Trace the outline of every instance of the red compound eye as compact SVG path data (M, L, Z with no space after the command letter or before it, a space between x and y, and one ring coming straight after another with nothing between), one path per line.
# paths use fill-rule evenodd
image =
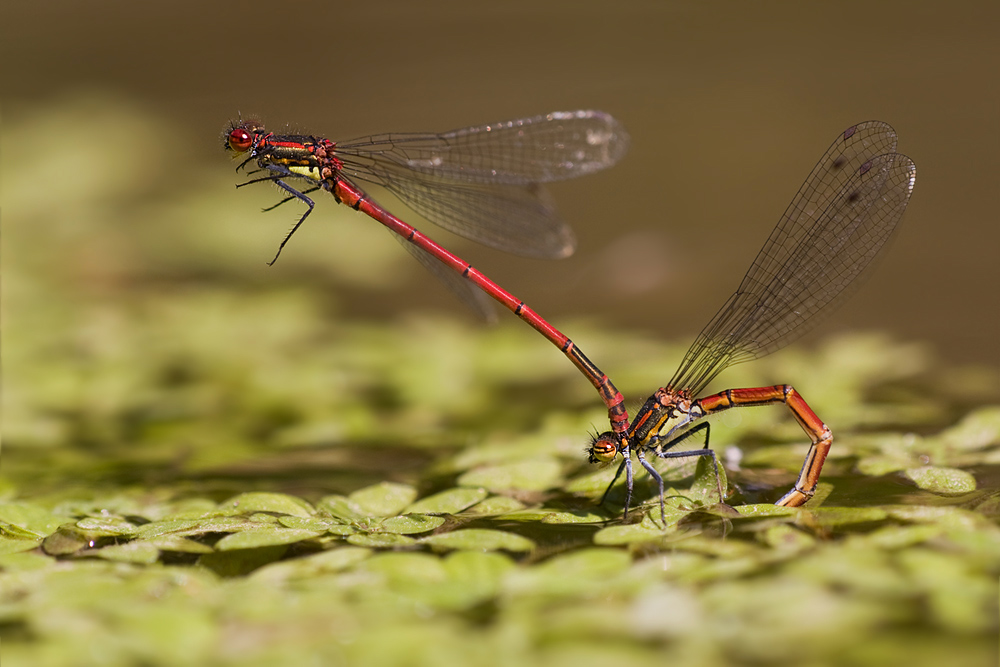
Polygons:
M239 153L248 151L251 147L253 142L251 134L244 128L233 128L228 136L228 143L231 149Z
M594 439L589 450L589 458L591 463L606 463L614 459L618 452L618 448L614 436L610 433L603 433Z

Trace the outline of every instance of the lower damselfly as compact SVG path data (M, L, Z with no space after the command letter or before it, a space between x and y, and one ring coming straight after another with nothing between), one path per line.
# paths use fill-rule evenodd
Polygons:
M658 484L661 516L664 520L664 480L646 457L650 455L662 458L709 457L714 465L720 501L724 501L715 453L709 447L710 425L705 418L731 408L785 403L812 442L794 487L775 503L779 506L800 507L814 495L820 473L832 443L832 433L791 385L730 389L707 396L697 397L721 371L734 364L755 359L780 349L814 327L853 291L893 234L905 210L914 187L916 171L913 161L896 152L896 133L885 122L873 121L852 126L839 135L810 173L754 261L740 285L695 340L671 380L648 399L624 431L617 425L593 439L588 453L591 463L611 463L621 455L621 462L601 504L624 470L626 483L624 515L626 519L633 494L632 455ZM693 437L705 438L700 449L671 451L674 447Z

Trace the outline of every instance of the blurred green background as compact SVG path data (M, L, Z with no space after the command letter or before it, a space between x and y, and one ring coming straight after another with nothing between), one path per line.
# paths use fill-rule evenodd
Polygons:
M296 213L255 214L266 194L233 191L234 174L220 149L219 130L236 112L260 114L274 130L287 126L340 139L387 131L435 131L563 109L600 108L622 119L634 140L629 156L613 172L553 187L562 210L579 234L577 255L560 263L524 260L471 246L429 229L555 322L581 312L607 323L671 338L695 334L734 287L815 160L840 130L864 119L888 120L900 135L899 149L918 164L918 185L899 237L871 282L830 323L830 329L873 328L933 344L940 353L954 360L1000 362L1000 309L995 307L1000 274L993 164L999 138L997 3L847 2L833 4L661 2L513 2L499 3L436 2L323 3L8 3L4 10L4 191L8 198L25 166L16 142L29 139L28 151L52 161L38 187L46 199L59 201L94 178L118 183L106 204L142 228L142 206L160 198L182 198L210 184L222 190L214 223L205 221L204 242L222 234L228 216L238 217L240 251L232 253L251 281L283 281L300 268L311 245L328 250L341 241L327 201L278 266L263 266ZM380 236L373 266L329 267L338 257L312 264L314 270L337 275L336 298L353 301L343 316L392 319L405 310L454 309L449 296ZM90 270L112 272L122 281L140 281L150 270L113 231L92 224L79 230L79 254L91 257ZM46 247L19 247L14 229L26 222L6 207L4 253L45 253ZM28 138L30 123L62 109L69 115L42 142ZM168 244L171 227L202 212L188 200L158 234ZM71 164L58 162L85 145L87 153ZM143 125L123 124L121 113L143 120ZM200 277L185 274L168 279L187 283Z
M761 664L996 664L1000 549L999 270L993 169L998 146L998 3L515 3L4 3L3 24L2 227L3 458L0 467L0 625L5 665L372 664L454 665ZM805 175L840 130L864 119L888 120L918 167L917 187L897 239L866 287L802 345L726 372L715 387L792 382L837 434L815 505L775 516L768 505L792 484L806 450L802 431L782 407L727 412L711 428L740 515L716 504L707 470L671 469L667 526L656 525L655 490L640 475L632 524L619 523L622 490L596 505L613 472L585 464L586 433L605 428L607 417L592 389L557 351L509 314L493 329L481 325L373 222L325 197L273 267L266 265L299 211L258 212L279 198L274 188L241 189L219 135L235 114L260 114L270 126L346 138L388 131L435 131L578 107L603 109L622 119L634 142L626 160L609 172L551 187L580 241L576 255L559 263L525 260L476 246L414 220L568 333L618 385L633 408L671 375L686 346L737 284Z

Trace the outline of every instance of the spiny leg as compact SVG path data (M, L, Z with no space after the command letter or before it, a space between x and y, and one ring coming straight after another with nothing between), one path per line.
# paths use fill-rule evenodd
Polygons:
M675 452L653 452L659 457L664 459L673 458L700 457L710 457L712 460L714 473L717 485L717 489L720 503L724 503L725 501L721 483L721 479L718 472L718 463L716 453L711 449L706 448L698 450L691 450Z
M710 423L702 422L680 435L666 442L661 446L656 446L661 439L658 435L651 438L647 446L654 454L663 459L674 458L682 458L694 456L711 456L713 463L713 472L715 476L720 503L724 504L725 500L718 471L718 462L714 450L709 449L710 435ZM677 452L665 452L687 439L694 436L704 430L704 447L700 450L688 450Z
M236 184L237 189L253 184L264 182L277 182L281 179L289 175L290 174L284 174L274 175L272 172L272 175L255 178ZM251 172L247 172L250 174L258 173L265 170L261 169L257 169Z
M278 179L264 179L267 180L273 180L275 184L290 193L291 198L298 199L306 204L308 208L288 233L281 243L277 252L273 259L268 264L269 266L274 264L284 247L291 237L299 228L305 220L311 213L315 205L312 199Z
M630 449L624 450L625 459L624 461L626 473L626 494L623 513L623 520L627 519L628 513L630 506L633 490L634 479L630 455Z
M664 528L666 527L664 493L664 482L662 477L650 463L645 458L641 450L637 452L637 457L640 463L653 478L657 482L659 502L661 513L661 518ZM627 504L626 509L627 512Z
M776 385L770 387L731 389L718 394L702 398L694 402L708 415L734 407L757 406L779 403L785 403L798 423L810 437L812 443L794 487L774 504L781 506L797 507L808 501L814 494L823 464L832 444L832 433L807 404L798 392L791 385Z
M794 507L800 506L813 497L823 464L832 445L832 434L830 430L812 410L797 391L788 386L786 403L805 432L810 435L812 442L794 487L774 504L776 505Z
M270 206L262 209L262 212L268 212L275 209L281 205L293 200L298 199L298 197L293 196L289 196ZM322 188L318 185L311 188L302 191L301 194L305 195L316 191Z

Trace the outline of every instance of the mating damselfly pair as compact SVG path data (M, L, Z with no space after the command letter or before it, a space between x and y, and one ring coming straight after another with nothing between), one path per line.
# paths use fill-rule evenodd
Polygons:
M896 132L885 122L871 121L852 126L840 134L815 165L737 288L693 343L671 380L655 392L630 421L623 397L608 377L567 337L521 301L466 262L375 202L363 189L368 184L379 185L436 225L484 245L529 257L560 258L574 252L574 237L542 186L546 183L585 175L611 167L624 156L630 139L618 120L600 111L562 112L446 132L381 134L339 143L314 135L282 135L269 132L257 119L235 120L224 132L224 145L242 159L237 169L253 168L250 179L236 187L270 181L287 194L275 207L295 200L308 207L278 247L278 255L315 207L310 194L321 190L386 226L414 256L479 313L489 317L489 298L499 302L557 346L596 388L608 411L611 429L594 437L589 449L590 462L611 463L622 457L612 486L625 471L627 517L633 489L633 455L658 484L662 519L664 486L662 478L646 458L716 457L709 444L708 416L735 407L785 403L812 443L793 489L777 500L777 505L800 506L813 496L832 438L831 432L791 385L734 389L697 397L724 368L777 351L822 321L822 316L848 296L895 231L915 186L915 163L896 151ZM704 441L701 448L673 451L674 447L695 436Z

